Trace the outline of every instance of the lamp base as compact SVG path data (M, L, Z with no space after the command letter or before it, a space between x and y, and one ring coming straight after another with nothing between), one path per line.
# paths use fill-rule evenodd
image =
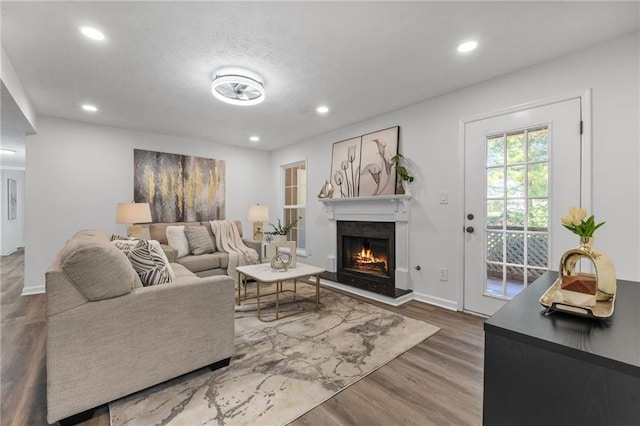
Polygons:
M148 226L138 225L128 225L127 228L127 236L131 238L142 239L150 239L150 234Z
M262 241L263 237L263 223L261 222L253 222L253 239L258 241Z

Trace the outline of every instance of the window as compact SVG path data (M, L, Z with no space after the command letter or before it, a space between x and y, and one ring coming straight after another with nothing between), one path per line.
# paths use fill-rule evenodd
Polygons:
M294 223L294 225L287 238L297 242L298 253L305 255L306 251L306 237L305 233L306 223L307 173L305 161L295 163L282 166L283 182L283 215L284 225Z

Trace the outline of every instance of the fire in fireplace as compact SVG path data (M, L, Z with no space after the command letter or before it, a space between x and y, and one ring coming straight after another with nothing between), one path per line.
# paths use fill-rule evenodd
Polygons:
M386 244L382 241L376 242L380 239L360 238L350 238L350 245L357 246L356 250L346 250L346 262L345 269L353 270L385 277L389 277L388 263L386 250L383 249ZM377 256L371 246L378 246L378 253L382 252L382 255Z
M381 294L395 296L395 223L387 222L340 221L337 224L337 274L338 282Z

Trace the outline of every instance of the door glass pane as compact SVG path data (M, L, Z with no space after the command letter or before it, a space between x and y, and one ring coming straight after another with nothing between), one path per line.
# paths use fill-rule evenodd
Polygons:
M524 229L525 209L525 199L516 199L514 200L508 200L507 203L506 220L506 224L507 228L512 229Z
M485 295L504 298L512 298L549 268L548 226L549 222L549 170L548 155L549 149L548 126L539 127L493 136L486 139L487 165L487 189L485 235L486 247L485 253L486 275Z
M506 139L507 143L507 164L521 163L525 161L526 157L525 153L524 132L519 132L519 133L508 135Z
M546 231L548 230L548 226L549 206L548 199L530 199L528 202L528 228L531 230Z
M490 229L498 228L501 229L504 223L504 200L488 200L487 203L487 228Z
M525 194L525 166L511 166L507 168L506 191L507 197L523 197Z
M548 193L548 164L546 163L540 163L530 164L528 167L528 185L529 183L528 195L534 197L546 197Z
M498 168L489 168L487 171L487 197L502 197L504 194L504 168L500 167Z
M487 166L495 166L504 164L504 137L505 136L501 135L496 137L490 138L487 141Z
M528 133L528 157L529 161L546 161L548 158L548 129L549 128L545 127L540 129L530 130Z

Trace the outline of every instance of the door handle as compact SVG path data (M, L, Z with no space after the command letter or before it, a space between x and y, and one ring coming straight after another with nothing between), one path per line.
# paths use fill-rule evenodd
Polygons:
M466 227L465 231L468 233L472 233L474 232L474 228L471 226L467 226L469 227Z

